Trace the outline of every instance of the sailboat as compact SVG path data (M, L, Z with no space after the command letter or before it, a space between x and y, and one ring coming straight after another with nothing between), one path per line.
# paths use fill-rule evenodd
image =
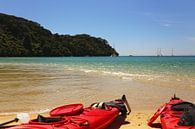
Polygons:
M172 47L171 56L174 56L173 52L173 48Z
M161 48L158 48L157 51L157 55L158 57L163 56L161 50Z

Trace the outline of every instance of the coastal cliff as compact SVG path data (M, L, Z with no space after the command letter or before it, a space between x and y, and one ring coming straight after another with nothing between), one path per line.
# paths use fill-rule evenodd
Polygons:
M18 17L0 13L0 56L3 57L12 57L16 56L23 57L35 57L35 56L39 57L44 56L42 57L51 56L108 56L117 55L118 57L118 54L114 48L112 48L106 40L101 38L93 37L87 34L80 34L72 36L73 35L65 35L53 34L48 30L43 27L38 23Z

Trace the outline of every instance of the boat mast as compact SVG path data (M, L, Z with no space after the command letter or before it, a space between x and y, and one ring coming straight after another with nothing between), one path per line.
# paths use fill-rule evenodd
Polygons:
M161 47L160 50L160 56L163 56L161 51Z
M163 56L161 50L161 48L157 48L157 56Z
M159 54L159 48L157 48L157 56L161 56Z
M171 56L174 56L173 52L173 48L172 47Z

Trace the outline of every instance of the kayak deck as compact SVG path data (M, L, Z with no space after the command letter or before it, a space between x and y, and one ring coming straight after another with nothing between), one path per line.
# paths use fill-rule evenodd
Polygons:
M56 108L50 111L50 116L48 117L38 116L37 119L30 120L27 124L23 124L9 128L10 129L103 129L107 127L120 115L124 115L124 116L130 113L130 110L127 110L126 106L127 100L123 98L124 99L118 99L113 101L102 103L96 103L88 107L84 108L82 104L76 104L64 105Z

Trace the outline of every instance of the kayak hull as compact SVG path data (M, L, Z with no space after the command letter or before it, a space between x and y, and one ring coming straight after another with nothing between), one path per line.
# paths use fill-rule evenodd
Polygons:
M160 113L160 118L162 129L195 129L195 126L184 126L178 125L179 120L180 122L180 117L182 116L183 112L184 111L176 111L171 109L172 106L176 104L181 104L179 103L187 102L178 98L174 99L174 98L172 99L167 103L162 106L163 107L164 105L165 109ZM151 123L150 126L152 123L151 121Z
M162 128L165 129L195 129L195 126L184 126L178 125L178 123L180 119L180 116L181 118L183 112L179 111L172 111L168 109L169 110L167 110L162 114L160 119Z
M49 117L45 117L41 116L42 117L32 120L30 120L29 123L25 124L21 124L21 125L9 128L10 129L104 129L110 125L120 114L121 116L121 112L120 109L122 108L116 108L121 105L124 107L124 105L125 105L121 99L119 103L118 99L116 103L114 101L107 102L110 104L110 102L112 103L111 105L114 103L114 106L106 106L107 107L103 109L99 108L95 108L91 106L86 108L84 108L80 105L79 104L71 105L73 104L66 106L61 106L51 110L50 115ZM74 110L73 114L75 115L71 115L70 108L70 106L71 106L75 109L75 107L81 106L82 107L78 110ZM67 110L67 112L64 108L64 107L68 107ZM69 114L67 115L61 116L65 113ZM55 115L59 113L60 113L59 116ZM52 123L47 121L51 121L52 119ZM57 113L53 113L56 112L57 110Z
M22 125L10 128L11 129L103 129L109 126L116 118L119 114L119 110L117 108L113 108L108 110L97 109L93 109L87 108L89 109L85 109L80 115L76 116L68 116L64 117L66 120L62 122L53 123L47 124L49 123L31 122L28 124L22 124ZM86 123L84 122L88 122L89 123L88 125L84 125ZM84 124L82 125L80 124Z

